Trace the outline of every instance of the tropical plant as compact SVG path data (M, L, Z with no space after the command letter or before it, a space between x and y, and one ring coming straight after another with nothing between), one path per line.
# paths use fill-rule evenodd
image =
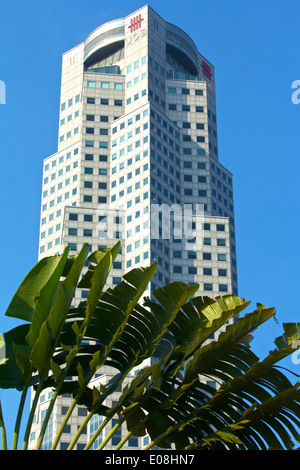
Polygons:
M115 448L120 450L131 436L150 436L151 442L144 449L156 447L167 449L292 449L298 439L300 408L300 395L299 384L292 385L277 365L280 360L292 353L299 337L299 324L284 324L284 335L275 340L276 348L261 362L250 348L253 330L275 316L275 309L258 304L253 312L241 314L251 303L231 294L213 299L196 295L198 286L175 282L153 291L150 297L145 296L147 287L156 271L156 264L146 268L136 268L124 275L122 281L116 287L104 289L107 279L120 247L117 243L113 248L97 251L89 255L89 246L85 244L78 255L70 256L67 248L62 255L44 258L29 272L13 297L5 314L25 322L4 334L6 356L0 366L0 388L16 388L21 394L11 449L17 449L26 394L32 386L35 392L21 449L27 448L34 415L41 392L51 386L53 393L35 448L40 449L54 404L58 396L67 392L72 394L72 402L51 447L56 449L65 425L68 421L76 405L86 405L88 413L69 446L73 449L87 423L95 415L103 415L103 421L85 447L90 449L99 434L111 420L117 418L117 423L107 435L98 448L103 449L120 426L127 426L127 434ZM107 365L117 371L110 381L99 389L91 386L91 381L97 371ZM108 408L106 400L124 381L137 365L141 369L123 388L117 403ZM87 299L74 305L76 288L88 289ZM0 405L0 423L2 434L2 448L7 449L5 425Z

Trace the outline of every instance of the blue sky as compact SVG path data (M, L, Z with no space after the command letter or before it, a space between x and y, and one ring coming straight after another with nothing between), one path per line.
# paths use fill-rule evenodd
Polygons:
M274 347L274 338L282 334L282 322L299 322L299 307L296 298L299 288L298 242L300 229L299 202L300 145L299 140L300 106L292 103L292 81L300 79L299 56L300 31L299 24L300 5L298 0L279 1L275 0L209 0L162 1L154 0L148 4L168 21L179 26L191 36L200 51L216 68L216 80L219 156L220 162L234 174L234 188L239 286L239 294L252 302L253 309L256 302L276 307L278 324L273 320L256 332L253 350L261 357ZM43 159L57 151L57 140L61 61L62 54L84 40L93 29L110 20L125 16L144 5L144 1L126 1L112 0L103 6L100 1L66 0L31 0L27 2L12 0L2 3L0 18L0 79L6 83L6 105L0 105L0 166L1 218L0 245L2 250L0 273L1 296L0 329L1 334L17 324L3 315L12 296L27 272L37 262L42 166ZM18 395L1 391L0 395L8 429L10 433ZM292 364L290 357L283 364L300 374L299 366Z

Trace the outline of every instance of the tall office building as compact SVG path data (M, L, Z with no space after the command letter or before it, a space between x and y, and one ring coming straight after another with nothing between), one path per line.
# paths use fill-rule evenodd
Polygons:
M80 44L64 54L62 61L61 95L57 152L44 160L39 253L39 258L62 252L63 247L69 246L72 252L79 251L85 242L89 243L92 251L102 246L112 246L119 238L123 246L109 277L108 286L119 282L123 273L134 267L158 262L158 270L147 291L176 280L200 284L199 294L214 296L226 293L237 293L237 282L232 174L219 162L218 155L214 67L197 49L192 39L178 27L166 21L147 5L124 18L114 20L99 27ZM43 447L48 449L54 432L61 421L70 398L63 397L57 402ZM86 410L79 407L72 417L60 443L60 448L66 448ZM48 395L47 390L42 398L31 438L33 448L47 405ZM97 425L92 421L77 445L82 448ZM126 448L143 447L143 439L131 437ZM87 293L82 289L76 300L84 299ZM120 436L116 436L107 448L113 448ZM109 376L109 371L100 378L105 383Z

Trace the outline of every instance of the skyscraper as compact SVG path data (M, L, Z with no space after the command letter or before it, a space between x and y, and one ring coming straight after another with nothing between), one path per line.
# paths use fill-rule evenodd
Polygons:
M126 17L106 23L95 30L80 44L63 55L62 67L58 143L58 151L44 160L39 254L39 258L59 253L68 245L72 253L79 250L86 241L93 251L102 246L112 246L120 238L122 247L109 278L109 286L118 283L123 273L136 266L158 263L158 270L147 292L149 296L152 289L175 280L199 284L199 294L214 296L226 293L237 293L237 280L232 175L219 161L218 152L214 66L197 49L192 39L178 27L167 22L147 5ZM50 446L52 432L61 419L69 399L63 396L57 403L44 447ZM73 417L60 448L65 448L85 413L84 408L78 408L78 417ZM47 391L38 411L31 441L33 447L47 402ZM91 423L91 427L78 443L80 449L97 424ZM141 439L133 438L128 443L129 448L142 445ZM87 293L82 289L77 300L84 299Z

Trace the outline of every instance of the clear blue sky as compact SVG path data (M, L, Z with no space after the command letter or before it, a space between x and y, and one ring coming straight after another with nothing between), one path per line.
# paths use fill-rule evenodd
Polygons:
M179 26L190 35L203 55L216 66L216 77L219 159L234 175L234 187L239 287L239 295L251 301L254 309L256 301L277 308L278 325L273 321L258 331L253 344L254 351L261 357L274 347L274 338L282 334L282 322L299 321L299 303L296 299L299 288L299 263L298 247L300 227L299 209L300 137L300 107L291 103L292 81L300 79L299 45L300 41L299 17L300 7L299 0L227 0L208 0L162 1L154 0L148 4L168 21ZM0 79L6 83L6 105L0 105L0 153L1 231L0 284L1 290L0 333L4 332L17 324L3 316L10 300L27 271L37 262L42 166L43 159L57 151L57 141L61 62L62 54L84 40L91 31L107 21L125 16L144 5L144 1L131 0L124 2L113 0L109 2L74 0L39 0L21 1L12 0L1 3L0 22ZM0 392L9 433L16 406L15 394ZM300 366L293 366L289 358L284 364L300 374Z

